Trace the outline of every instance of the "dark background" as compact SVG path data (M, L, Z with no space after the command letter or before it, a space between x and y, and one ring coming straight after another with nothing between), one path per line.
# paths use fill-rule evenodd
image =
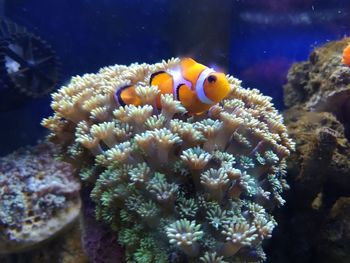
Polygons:
M61 84L67 83L72 75L95 72L101 67L114 64L129 64L133 62L143 62L152 63L175 56L189 55L204 64L221 66L229 73L243 80L243 87L259 88L263 93L272 97L276 107L283 110L282 88L288 69L293 62L305 60L313 48L326 42L341 38L350 32L348 0L339 1L285 0L219 0L155 0L151 1L131 0L47 0L0 0L0 14L26 28L47 41L57 53L62 62L63 75ZM49 106L51 97L46 97L30 101L22 107L8 112L0 112L0 156L8 153L23 145L32 144L44 136L46 131L39 124L41 119L51 114Z

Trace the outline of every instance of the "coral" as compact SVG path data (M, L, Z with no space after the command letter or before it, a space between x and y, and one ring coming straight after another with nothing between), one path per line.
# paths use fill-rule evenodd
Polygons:
M210 253L206 252L204 256L200 258L201 262L206 263L226 263L226 261L224 261L222 256L217 256L216 252Z
M80 185L73 175L73 170L72 166L54 158L54 155L59 153L57 147L51 143L45 142L37 145L37 146L24 148L4 157L0 158L0 242L0 253L10 253L28 249L37 244L50 238L76 219L79 214L80 206L80 200L79 193Z
M295 145L288 136L283 120L270 102L271 98L263 96L258 90L243 89L237 79L228 76L232 91L222 102L211 107L208 112L200 115L187 114L183 106L170 95L161 95L161 109L156 109L155 100L158 90L148 85L151 74L157 71L166 70L180 62L177 58L152 65L145 64L119 65L103 68L96 74L89 74L72 78L71 82L52 95L52 107L55 112L53 116L43 120L43 125L51 130L50 139L61 144L64 154L78 169L87 187L93 187L91 197L96 204L96 218L110 225L112 231L117 231L118 239L125 249L126 262L229 262L262 261L266 258L261 248L263 240L269 238L276 222L271 215L272 209L283 204L282 191L288 188L285 178L285 159ZM114 99L114 91L123 85L135 85L140 106L129 105L122 107Z

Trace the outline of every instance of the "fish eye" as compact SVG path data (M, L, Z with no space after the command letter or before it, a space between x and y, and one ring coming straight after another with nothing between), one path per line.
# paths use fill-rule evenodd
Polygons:
M215 82L217 80L216 76L212 75L211 74L208 78L208 82L211 83Z

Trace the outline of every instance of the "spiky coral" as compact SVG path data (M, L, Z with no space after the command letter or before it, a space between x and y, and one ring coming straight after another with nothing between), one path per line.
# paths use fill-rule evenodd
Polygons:
M57 233L76 219L79 213L80 207L80 201L79 194L80 184L73 175L73 169L71 165L58 160L54 159L54 155L59 153L57 147L51 143L44 142L34 147L29 147L21 149L7 156L0 158L0 254L5 253L10 253L26 249L52 237Z
M179 63L178 58L153 65L136 64L103 68L98 74L90 74L73 78L71 82L53 95L54 116L43 121L44 125L52 131L51 138L55 140L59 139L67 154L82 170L81 174L83 179L95 185L91 195L97 206L96 211L97 217L110 224L112 228L119 231L119 242L126 247L126 258L128 262L182 262L223 262L244 261L249 250L260 251L262 241L269 237L276 223L263 206L270 208L284 203L279 193L287 186L284 182L284 161L293 147L293 142L289 139L281 117L270 102L270 98L262 96L257 90L244 90L235 78L228 76L232 91L225 100L209 109L207 113L196 116L188 115L179 101L174 101L171 95L162 95L160 101L162 106L161 110L156 108L155 100L158 89L147 85L153 72L168 69ZM135 84L140 106L129 105L122 107L116 103L113 97L115 87ZM258 261L264 258L258 257L249 261Z

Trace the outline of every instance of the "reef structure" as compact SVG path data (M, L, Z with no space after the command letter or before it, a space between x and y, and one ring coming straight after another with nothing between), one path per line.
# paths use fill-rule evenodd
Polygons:
M350 143L349 139L350 115L350 68L342 62L343 51L350 41L350 37L338 41L330 42L316 48L311 53L308 60L294 64L290 69L288 75L288 83L284 86L286 110L284 114L286 124L290 135L296 143L296 149L288 159L288 181L291 186L284 213L278 220L281 224L279 228L281 234L272 236L270 262L295 262L296 257L301 262L335 262L344 263L350 261L350 233L349 229L350 215L350 205L349 201L350 191Z
M350 42L350 38L345 38L340 41L336 41L330 42L322 46L316 48L310 55L308 60L299 63L295 63L290 69L287 77L288 81L284 88L284 94L285 105L289 108L298 105L308 111L325 112L330 112L335 115L340 122L344 125L346 136L350 139L350 67L343 63L342 59L344 50Z
M118 241L125 249L125 262L259 262L265 259L261 241L270 237L276 223L271 213L273 208L285 204L281 193L289 187L285 179L286 159L295 145L288 135L281 116L273 106L269 97L263 95L256 89L245 89L240 86L240 81L231 76L227 76L231 87L231 93L220 103L212 106L204 115L187 115L185 108L170 95L161 95L161 110L154 106L158 89L148 85L152 72L165 71L179 64L179 58L155 64L133 64L129 66L117 65L103 68L97 73L73 77L68 85L64 86L52 95L54 115L43 120L42 124L51 130L50 139L61 144L65 157L77 167L85 187L92 187L91 196L96 205L96 218L109 224L118 237ZM126 85L134 85L142 106L127 105L119 106L114 98L115 90Z
M57 146L51 143L44 142L35 146L23 148L12 153L4 157L0 158L0 254L6 254L28 250L41 243L51 238L67 227L77 219L80 212L80 195L79 197L80 184L73 174L73 167L69 164L53 158L58 152Z

